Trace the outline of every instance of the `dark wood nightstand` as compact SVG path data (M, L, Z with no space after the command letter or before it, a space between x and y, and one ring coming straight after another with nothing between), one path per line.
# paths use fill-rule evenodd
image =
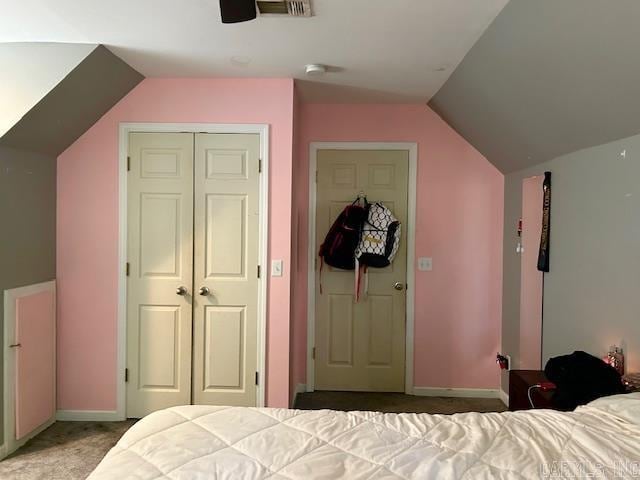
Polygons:
M509 373L509 410L511 411L532 409L527 394L529 387L548 381L543 371L539 370L511 370ZM535 408L542 408L555 409L552 401L553 391L542 391L538 389L533 389L531 395Z

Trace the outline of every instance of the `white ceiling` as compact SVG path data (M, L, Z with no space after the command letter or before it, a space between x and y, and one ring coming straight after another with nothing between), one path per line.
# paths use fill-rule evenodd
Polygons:
M155 77L221 76L305 78L303 68L306 63L323 63L336 68L320 79L301 83L303 101L359 101L425 102L435 94L508 0L311 0L315 16L311 18L260 17L250 23L221 25L218 0L20 0L3 5L0 20L0 41L43 41L83 43L102 43L144 75Z
M77 44L73 45L44 43L35 44L29 43L0 43L0 67L2 71L0 82L0 138L52 89L96 47L96 45Z

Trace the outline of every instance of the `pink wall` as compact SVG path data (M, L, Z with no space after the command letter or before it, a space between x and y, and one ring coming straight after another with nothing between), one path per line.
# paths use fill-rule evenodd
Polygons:
M543 273L537 270L537 265L542 225L543 184L544 176L540 175L524 179L522 183L522 216L523 224L522 243L524 250L521 256L520 326L520 355L518 368L525 369L541 369L543 286Z
M120 122L217 123L270 123L270 258L284 259L284 276L269 279L268 330L268 364L267 403L271 406L288 406L289 343L291 232L291 198L293 103L293 79L146 79L133 90L58 158L57 235L58 323L58 408L77 410L116 410L116 365L118 238L118 128Z
M416 233L416 256L433 256L434 267L432 272L416 272L415 282L411 282L417 291L415 309L415 386L428 387L469 388L499 388L499 372L495 364L495 356L500 344L504 176L430 109L422 105L301 105L298 138L295 160L294 197L302 199L294 205L293 215L300 218L299 250L306 260L307 243L308 153L310 141L329 141L417 142L419 152ZM302 262L293 280L299 291L293 298L291 384L306 383L306 295L307 275L306 262Z

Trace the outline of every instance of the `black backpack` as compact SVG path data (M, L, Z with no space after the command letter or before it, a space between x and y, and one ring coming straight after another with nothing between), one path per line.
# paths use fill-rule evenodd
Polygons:
M553 398L554 405L563 410L572 410L600 397L624 393L625 389L620 375L615 369L600 359L582 351L576 351L572 354L552 358L547 362L544 371L547 378L557 386Z
M319 255L322 261L333 267L348 270L355 270L355 251L359 243L362 226L368 214L368 205L366 201L364 206L359 205L357 200L352 204L347 206L341 213L332 225L319 250Z

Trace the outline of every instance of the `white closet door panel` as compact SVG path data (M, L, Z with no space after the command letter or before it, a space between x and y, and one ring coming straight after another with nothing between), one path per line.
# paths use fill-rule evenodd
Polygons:
M255 375L257 363L256 355L258 282L257 274L258 256L259 194L259 136L251 134L197 134L195 144L195 184L194 303L194 335L193 396L195 404L256 405ZM197 292L202 286L210 291L209 295L201 295Z
M127 318L127 417L140 417L159 409L171 406L191 403L192 320L193 229L193 134L175 133L131 133L129 139L130 170L128 174L128 250L129 272L127 288L128 313ZM179 296L176 292L179 287L186 287L188 294Z

